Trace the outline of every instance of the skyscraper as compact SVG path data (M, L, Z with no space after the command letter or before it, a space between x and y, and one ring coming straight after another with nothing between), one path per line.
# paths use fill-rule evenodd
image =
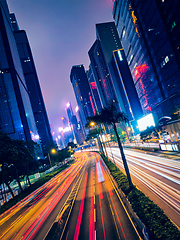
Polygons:
M101 100L103 106L107 106L110 101L117 101L119 105L120 110L126 113L128 117L129 121L137 120L142 117L143 113L134 84L127 62L125 56L114 22L105 22L107 23L96 24L96 33L97 39L89 51L89 56L91 61L92 71L96 80L98 90Z
M99 95L101 103L101 104L103 107L107 107L110 101L114 100L116 101L117 100L115 94L113 86L111 81L109 72L107 64L105 58L104 53L102 49L101 44L99 40L96 40L89 51L90 52L88 52L91 63L91 67L95 80Z
M14 14L10 14L11 22L14 30L14 34L22 67L25 79L26 84L29 94L31 104L39 136L44 155L47 155L49 146L52 145L53 141L52 137L48 118L43 98L38 78L33 58L31 50L27 36L25 31L23 30L19 30L18 27L16 19Z
M180 2L177 0L171 1L149 0L141 2L134 0L114 0L113 15L120 37L128 63L143 110L145 114L153 111L157 123L162 116L170 116L173 118L180 107L180 39L179 10Z
M5 0L0 0L0 47L1 51L0 58L0 130L9 135L12 139L29 140L33 140L39 143L39 139L35 121L29 97L29 92L27 88L17 48L16 42L14 36L7 4Z
M72 67L70 75L70 79L72 84L75 95L79 109L81 117L80 119L83 127L85 127L87 121L86 118L94 115L91 103L89 96L90 91L91 92L87 77L85 70L83 65L77 65Z
M66 106L66 109L65 109L67 113L68 117L69 123L71 123L71 119L74 114L73 113L72 107L70 102L68 102Z
M98 91L94 77L94 74L93 76L91 65L89 67L89 71L88 69L87 74L88 81L90 85L90 88L91 92L89 94L91 103L93 110L95 116L96 112L101 112L102 106L100 100L99 94Z

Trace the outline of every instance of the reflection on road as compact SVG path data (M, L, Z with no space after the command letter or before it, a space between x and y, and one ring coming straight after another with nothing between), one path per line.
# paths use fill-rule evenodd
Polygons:
M78 185L74 203L67 225L65 225L60 239L93 239L91 240L100 239L141 239L118 194L117 190L104 163L98 154L86 152L88 153L76 153L75 157L76 159L74 163L67 169L62 172L10 209L0 216L0 239L45 239L56 218L61 219L61 217L66 210L66 201L72 194L74 187Z

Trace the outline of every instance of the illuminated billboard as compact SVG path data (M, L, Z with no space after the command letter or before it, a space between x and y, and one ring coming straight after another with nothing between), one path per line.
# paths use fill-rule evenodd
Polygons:
M153 117L152 113L149 114L142 118L138 120L137 121L139 129L139 131L143 131L147 129L147 127L155 126L154 118Z

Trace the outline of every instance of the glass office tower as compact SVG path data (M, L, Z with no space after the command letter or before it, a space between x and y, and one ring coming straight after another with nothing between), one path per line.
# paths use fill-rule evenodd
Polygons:
M91 103L89 96L90 91L91 92L87 77L85 70L83 65L77 65L72 67L70 75L70 79L72 84L75 95L79 109L81 117L80 119L83 127L85 127L87 121L86 118L94 115Z
M1 51L0 58L0 130L3 132L8 134L12 139L27 140L33 140L39 143L38 134L30 101L29 94L24 77L22 68L14 36L7 4L5 0L0 0L0 47Z
M118 102L119 107L120 111L124 112L128 117L129 121L137 120L142 117L143 113L130 71L127 62L119 37L116 27L114 22L106 22L104 23L96 24L96 35L97 39L91 48L88 53L90 58L92 70L96 83L98 91L101 101L103 107L108 106L109 102L113 101Z
M14 35L16 40L18 50L25 79L26 85L28 90L32 108L40 140L44 155L47 155L48 151L48 147L53 144L53 141L51 133L50 126L45 106L40 86L35 66L33 58L28 39L26 33L23 29L18 31L14 31Z
M87 72L87 75L88 81L90 85L91 92L89 93L91 104L93 109L94 115L98 112L100 113L102 109L102 107L98 91L94 77L91 66L90 64L89 69Z
M180 108L180 69L179 62L180 32L178 12L179 1L176 0L172 1L149 0L141 2L137 0L114 0L113 15L120 37L128 63L138 94L144 113L153 112L157 123L161 117L168 115L167 116L173 117L174 113Z

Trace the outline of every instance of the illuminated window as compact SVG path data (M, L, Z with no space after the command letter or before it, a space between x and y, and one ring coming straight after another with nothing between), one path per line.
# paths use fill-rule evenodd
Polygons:
M172 26L172 30L176 25L176 24L177 23L173 22Z
M130 57L130 59L128 63L128 65L130 65L133 59L134 55L132 54Z
M124 37L126 32L124 27L122 34L122 39Z
M169 62L169 58L170 57L166 56L163 61L162 61L160 65L162 69L165 65L167 65L165 64Z
M120 61L124 61L123 60L120 50L119 49L118 54Z

